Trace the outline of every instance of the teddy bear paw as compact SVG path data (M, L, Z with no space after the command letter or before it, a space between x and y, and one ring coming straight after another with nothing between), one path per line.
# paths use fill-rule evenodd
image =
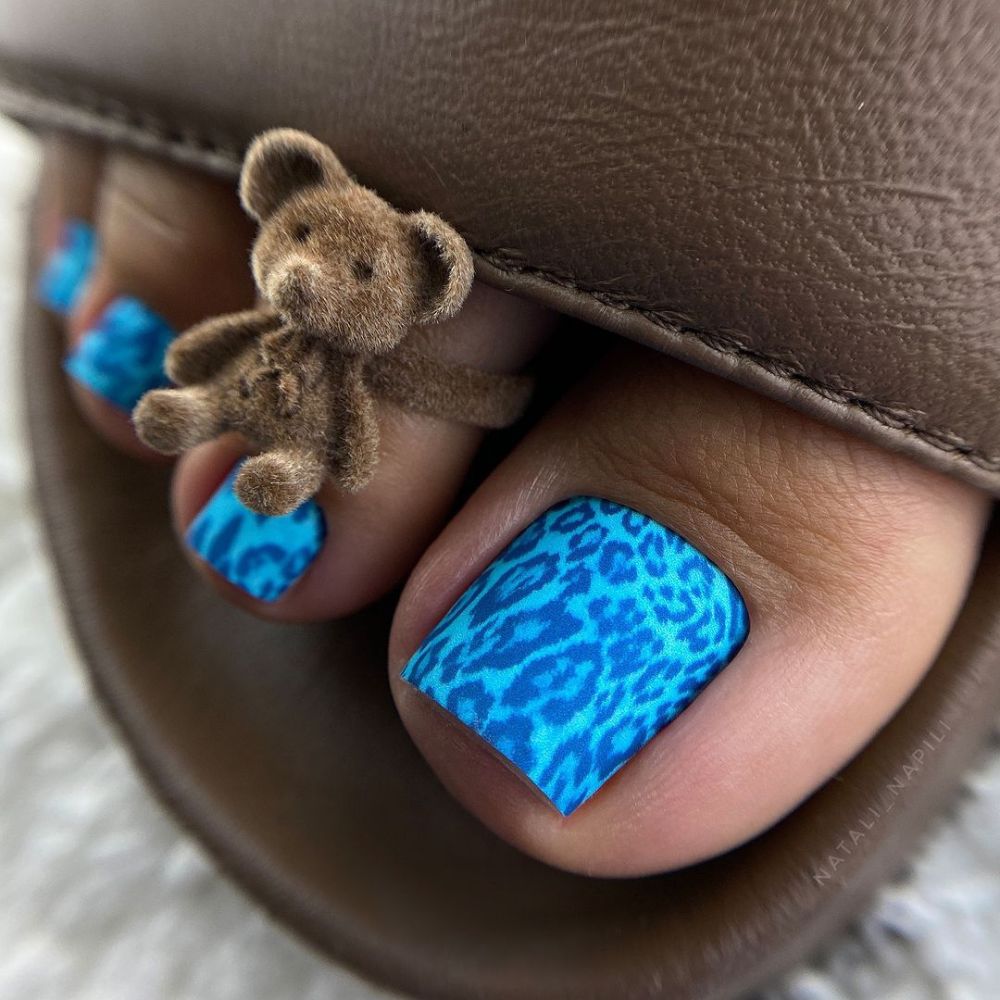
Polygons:
M133 422L139 437L147 446L163 454L177 454L215 436L216 429L211 408L205 400L186 390L161 389L149 392L143 396L133 413Z
M245 462L235 482L235 492L240 501L251 510L267 516L280 516L290 513L313 495L320 487L324 474L323 466L309 457L288 452L274 451L255 456Z

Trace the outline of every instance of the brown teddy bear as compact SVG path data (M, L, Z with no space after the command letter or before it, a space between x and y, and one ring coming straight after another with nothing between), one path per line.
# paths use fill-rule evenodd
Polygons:
M370 481L378 458L377 396L416 411L487 427L506 426L522 413L532 389L528 377L499 375L438 361L416 349L421 327L455 316L467 296L473 277L471 250L452 227L429 212L402 213L352 179L330 149L306 133L283 129L263 133L249 147L240 178L240 195L244 208L261 226L251 254L254 279L266 306L208 320L180 335L167 353L166 372L180 388L147 392L132 414L139 438L156 450L172 455L231 430L240 432L262 451L245 462L234 486L238 497L250 509L270 516L288 513L316 492L329 472L341 488L356 492Z

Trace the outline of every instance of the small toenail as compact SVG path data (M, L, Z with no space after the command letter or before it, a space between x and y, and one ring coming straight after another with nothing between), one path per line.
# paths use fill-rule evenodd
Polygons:
M270 517L252 512L237 499L233 486L242 465L238 464L193 521L187 532L187 540L192 549L221 575L255 599L269 603L277 601L307 570L322 548L326 534L325 518L319 506L311 499L287 515Z
M59 240L50 253L39 275L36 288L37 297L44 306L61 315L69 313L78 299L90 276L96 257L96 239L93 227L79 219L69 219L62 224Z
M131 411L145 392L171 385L164 372L164 360L167 349L175 336L175 331L167 322L136 298L124 296L114 299L100 316L93 328L86 332L64 364L66 372L89 389L123 410Z
M653 737L687 707L710 680L731 660L746 639L749 623L744 599L726 575L686 540L641 513L613 502L578 496L557 505L538 518L494 560L435 627L405 667L401 676L469 726L527 777L566 816L583 803Z

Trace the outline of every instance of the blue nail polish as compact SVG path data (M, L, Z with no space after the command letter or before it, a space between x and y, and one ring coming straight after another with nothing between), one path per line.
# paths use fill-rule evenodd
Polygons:
M731 660L746 638L749 622L744 600L728 577L685 539L642 514L611 501L578 496L551 508L514 540L475 581L422 643L401 676L465 723L522 772L566 816L582 804L652 738L689 705L709 681Z
M96 256L96 240L94 231L90 225L78 219L69 219L63 225L58 244L51 252L39 275L36 287L36 293L41 303L56 313L64 315L71 310L89 278Z
M74 351L64 362L64 370L82 384L118 407L130 412L146 391L171 385L164 372L164 357L176 333L169 324L140 301L132 297L123 296L112 301L101 315L94 328L86 332Z
M323 546L326 535L325 519L319 506L311 499L289 514L273 518L252 512L239 501L233 489L241 464L237 465L188 528L187 541L195 552L225 578L257 600L270 603L278 600L307 570Z

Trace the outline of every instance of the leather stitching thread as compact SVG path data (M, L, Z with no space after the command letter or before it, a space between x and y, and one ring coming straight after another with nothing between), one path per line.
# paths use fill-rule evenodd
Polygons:
M178 161L197 165L216 174L235 177L238 173L242 154L241 145L219 135L210 136L200 129L175 126L154 114L134 108L120 101L101 95L86 87L57 83L20 70L14 75L0 67L0 106L13 116L129 144L140 150L168 152Z
M858 409L879 425L915 436L932 447L989 472L1000 472L1000 456L990 456L953 431L922 425L919 411L878 402L856 391L816 377L786 361L748 346L732 335L708 331L673 321L659 312L631 301L625 294L582 287L568 274L525 264L523 255L509 250L475 250L477 256L504 273L532 276L588 297L609 308L639 315L662 330L694 338L719 354L745 360L783 381L796 384L835 404ZM214 173L235 176L239 169L241 145L219 137L210 137L197 129L173 127L159 118L83 88L13 79L0 71L0 104L12 115L87 132L143 148L162 151L183 162L198 164Z

